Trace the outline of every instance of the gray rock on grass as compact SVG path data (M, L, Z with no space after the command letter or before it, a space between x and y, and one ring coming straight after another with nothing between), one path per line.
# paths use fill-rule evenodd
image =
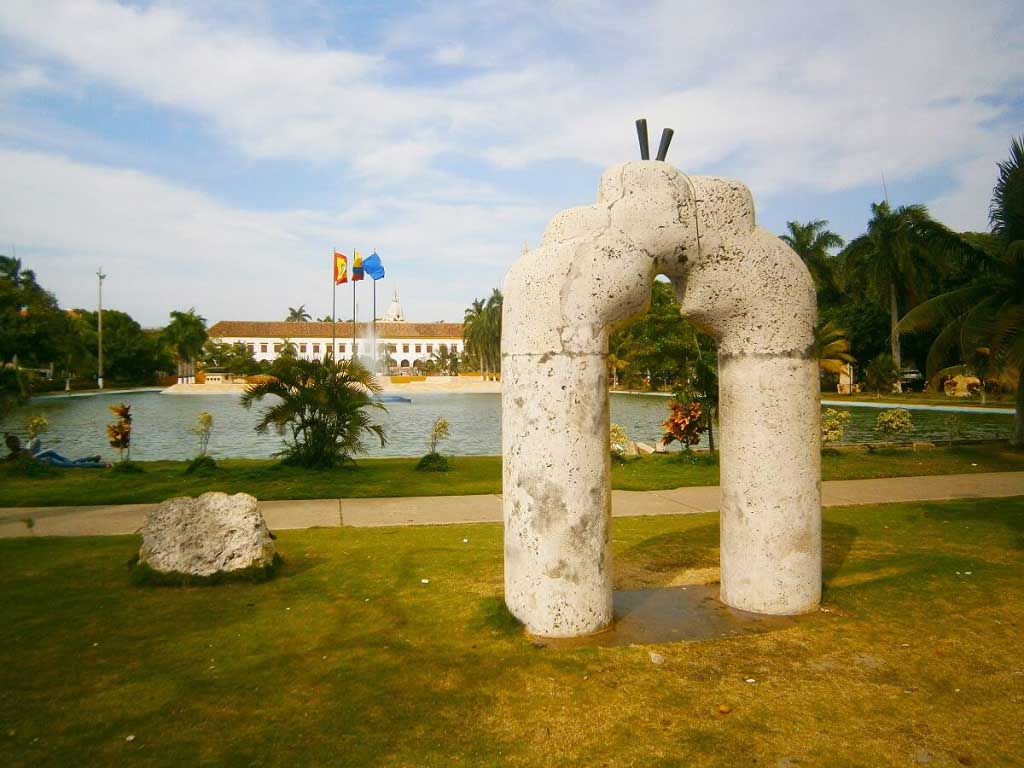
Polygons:
M160 572L206 577L219 573L266 567L273 564L275 556L274 542L253 496L243 493L231 495L220 492L208 492L196 498L183 497L166 500L150 512L142 532L143 543L139 553L139 564Z

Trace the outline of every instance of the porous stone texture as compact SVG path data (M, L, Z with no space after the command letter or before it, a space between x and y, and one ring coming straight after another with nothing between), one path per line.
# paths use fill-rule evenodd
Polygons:
M254 497L243 493L231 495L219 492L208 492L196 498L183 497L166 500L149 513L143 531L143 543L139 553L139 562L161 572L205 576L272 564L275 556L274 543Z
M641 161L614 166L602 175L596 204L564 211L551 220L538 247L517 260L505 279L502 342L503 369L503 500L505 523L505 590L508 607L534 634L559 638L598 632L612 621L607 356L609 332L648 309L653 278L662 273L672 281L684 314L714 335L719 347L722 489L722 600L731 606L764 613L798 613L815 607L821 595L818 377L812 347L816 308L813 284L799 257L774 235L756 226L752 196L740 182L713 177L687 177L665 162Z

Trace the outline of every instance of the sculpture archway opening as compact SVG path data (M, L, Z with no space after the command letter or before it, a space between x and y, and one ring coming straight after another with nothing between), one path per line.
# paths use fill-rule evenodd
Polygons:
M719 362L719 433L721 457L721 600L732 607L768 614L798 614L818 605L821 587L820 439L817 365L812 354L817 302L812 281L800 258L773 234L756 226L752 197L743 183L716 177L687 177L665 162L644 160L613 166L602 175L596 204L563 211L550 221L537 248L524 254L512 267L504 282L502 346L504 556L506 604L532 634L568 638L600 631L612 622L611 512L607 358L609 332L647 310L654 276L664 273L673 283L682 313L717 338Z

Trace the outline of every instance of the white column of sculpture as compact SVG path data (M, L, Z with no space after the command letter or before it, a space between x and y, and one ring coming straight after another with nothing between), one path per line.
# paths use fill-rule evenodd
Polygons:
M665 162L642 161L615 166L603 175L596 205L565 211L550 222L538 248L524 255L511 269L504 284L503 353L503 498L505 522L505 586L507 606L535 635L576 636L601 630L612 621L607 363L609 331L647 309L653 277L660 272L673 280L684 313L710 330L719 341L722 463L722 600L733 606L768 613L794 613L814 607L820 597L820 546L819 443L816 365L810 355L816 309L813 286L801 260L778 239L755 226L752 201L745 187L729 180L697 177L689 181Z

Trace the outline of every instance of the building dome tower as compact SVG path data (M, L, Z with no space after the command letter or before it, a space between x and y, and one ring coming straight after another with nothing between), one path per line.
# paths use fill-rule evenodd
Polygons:
M404 313L399 302L397 288L394 288L392 298L388 308L382 319L384 322L405 322Z

